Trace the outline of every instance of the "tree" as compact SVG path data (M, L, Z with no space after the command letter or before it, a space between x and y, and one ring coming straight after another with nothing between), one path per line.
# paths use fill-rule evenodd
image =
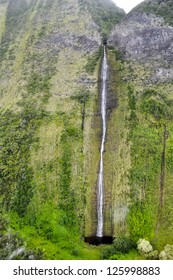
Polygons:
M72 99L77 100L81 106L82 121L81 125L81 129L84 130L85 114L86 104L89 100L90 96L90 91L85 88L82 88L76 95L72 96Z

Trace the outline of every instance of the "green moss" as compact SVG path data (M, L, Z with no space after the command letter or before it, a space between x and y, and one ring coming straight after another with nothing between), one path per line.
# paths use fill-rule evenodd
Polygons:
M50 87L49 85L49 81L51 77L51 75L43 76L45 75L40 75L36 73L32 73L30 76L27 86L27 89L28 93L35 94L33 93L45 92L47 93L48 92Z

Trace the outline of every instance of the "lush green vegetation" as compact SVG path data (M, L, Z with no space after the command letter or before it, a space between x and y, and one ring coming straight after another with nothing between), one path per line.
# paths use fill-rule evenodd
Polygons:
M126 75L130 66L123 60L120 52L109 46L108 51L111 57L109 68L110 79L109 84L109 99L108 126L106 144L106 152L104 156L105 170L106 190L105 230L109 233L112 228L112 220L113 214L115 219L114 230L115 239L111 246L90 246L84 243L82 236L93 231L94 217L95 190L97 171L97 165L99 161L100 118L98 108L95 81L98 77L97 73L103 52L103 47L91 55L70 49L69 53L65 50L49 49L45 37L51 36L58 27L52 23L59 17L51 9L57 1L48 1L52 13L51 22L47 23L44 12L48 6L40 6L35 10L33 4L43 1L10 1L7 11L6 24L1 44L1 53L3 60L2 73L2 98L6 99L0 113L0 238L0 258L6 258L11 252L5 252L7 243L11 244L12 251L24 245L28 251L33 252L35 259L141 259L136 249L136 243L139 238L148 238L156 248L162 249L167 242L172 243L173 211L172 205L173 153L172 97L167 94L164 85L146 85L138 90L137 82L132 82ZM99 26L103 37L107 36L111 28L124 16L124 12L116 7L111 1L99 0L80 1L82 6L87 4L92 17ZM62 33L69 27L64 19ZM110 201L115 207L115 213L111 213ZM91 86L85 82L91 79ZM133 75L133 66L129 72ZM123 220L127 212L127 220ZM28 258L27 253L22 258ZM51 45L55 46L52 38ZM122 74L125 82L121 80Z
M1 137L1 176L0 174L1 182L1 196L3 205L7 210L12 209L17 211L20 216L23 216L27 210L27 207L32 197L32 171L28 165L29 159L28 155L30 147L33 143L37 141L36 137L34 135L35 131L44 117L44 112L36 110L35 105L31 103L24 106L23 110L19 113L14 113L10 111L1 112L1 131L0 129Z
M120 179L119 187L119 192L116 193L115 185L113 191L115 196L116 206L121 200L121 205L127 202L127 197L124 203L124 196L123 191L125 191L129 201L129 211L127 215L125 229L118 222L118 217L115 215L117 222L114 230L121 238L123 233L135 243L141 238L150 240L155 249L160 250L168 243L172 244L173 240L171 236L173 221L172 210L170 213L172 196L171 194L172 184L172 161L173 157L171 152L172 148L171 140L173 132L172 127L172 116L173 106L171 90L173 85L160 84L156 85L148 84L143 84L141 79L142 73L148 74L149 69L145 66L139 64L122 61L120 56L113 47L108 47L108 51L111 61L109 61L110 72L110 91L114 87L114 91L117 95L117 99L118 106L115 113L117 115L109 117L108 128L107 142L113 140L109 135L113 130L116 121L118 121L117 128L120 121L121 125L117 131L119 135L114 134L115 139L119 137L118 141L119 145L114 141L115 153L116 161L120 164L115 168L119 171L114 171ZM134 248L126 254L115 252L115 258L138 258ZM109 246L105 251L105 257L112 258L114 254L114 250L113 246ZM118 151L125 142L125 144L120 151L120 157L117 155ZM130 164L128 169L128 156L130 153ZM128 178L128 184L127 186L124 178ZM121 183L124 187L120 194ZM117 177L111 183L116 184ZM169 224L167 221L169 216ZM127 148L129 144L129 151ZM107 154L109 152L107 147ZM116 163L112 162L112 165Z
M129 174L129 180L131 187L131 196L134 202L128 216L128 221L131 238L135 241L142 237L145 238L153 239L155 235L155 231L160 221L160 220L164 206L164 192L166 176L170 177L166 170L170 168L165 163L167 155L166 151L167 147L168 127L170 126L169 121L172 117L171 115L172 107L172 101L168 100L165 94L159 93L159 91L152 89L148 89L143 92L140 98L136 96L133 90L129 87L129 106L130 112L129 119L131 148L131 153L132 167Z
M124 236L119 236L121 237L117 237L113 240L113 244L109 246L104 247L101 252L103 260L104 259L118 260L125 259L132 259L139 258L139 256L136 250L136 245L133 241L128 238Z
M88 259L99 258L99 250L90 250L88 246L84 244L81 238L81 229L83 221L83 217L77 211L80 202L80 207L85 207L85 194L82 196L84 200L79 202L75 189L71 188L72 174L73 151L77 141L82 141L83 138L81 129L76 128L70 124L70 120L67 116L63 115L64 125L64 129L61 135L60 141L61 149L61 155L59 159L59 174L57 180L58 203L53 203L54 193L47 195L46 188L41 190L41 194L38 193L33 175L34 171L30 165L30 149L38 146L38 139L35 137L37 128L44 122L48 122L53 118L38 108L34 107L35 103L29 106L26 100L20 103L24 109L19 113L15 113L8 111L1 114L1 194L1 209L4 209L5 217L2 224L4 233L9 230L8 223L10 226L10 230L14 232L19 231L19 237L24 240L27 239L27 249L34 249L36 253L39 249L39 257L45 259ZM56 161L49 165L50 172L56 166L57 158ZM23 243L19 240L18 245ZM41 205L38 199L42 200ZM32 97L29 98L31 103Z
M90 0L80 0L82 6L87 4L89 10L94 20L98 25L100 28L103 38L108 36L112 28L125 16L125 12L114 4L113 1L107 0L96 0L98 1Z
M171 25L173 25L173 19L172 14L173 4L172 0L156 0L154 1L150 1L144 2L136 7L134 10L140 12L144 12L148 14L150 14L151 13L157 15L155 16L160 16L164 18L165 22Z

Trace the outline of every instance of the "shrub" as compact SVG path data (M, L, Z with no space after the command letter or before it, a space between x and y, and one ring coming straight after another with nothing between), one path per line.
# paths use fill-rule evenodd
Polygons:
M119 237L114 238L113 245L107 247L103 249L101 253L102 253L102 258L105 259L116 259L116 255L118 260L118 256L123 254L128 253L136 247L136 244L131 240L127 237L123 236L119 236Z
M117 251L123 253L128 253L131 249L135 248L136 244L130 239L124 236L119 236L121 237L116 237L113 242L113 246L116 252Z

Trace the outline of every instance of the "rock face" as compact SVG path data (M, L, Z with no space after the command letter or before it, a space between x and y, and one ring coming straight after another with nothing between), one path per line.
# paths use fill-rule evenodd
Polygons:
M114 30L112 31L108 42L123 53L126 59L139 60L147 60L152 59L159 60L166 63L168 65L173 63L173 27L169 26L165 24L163 18L158 17L152 14L147 15L146 13L133 12L126 16L122 22L116 26Z
M130 124L130 129L132 133L132 142L130 154L131 166L128 171L130 175L129 180L132 203L131 209L127 208L129 213L125 214L130 225L130 231L137 241L140 237L144 237L153 242L153 246L157 244L156 249L160 249L158 245L159 241L163 248L167 242L172 243L172 233L173 217L171 204L172 196L172 174L169 170L168 165L168 158L172 157L171 153L172 145L170 142L173 134L172 127L172 112L173 68L173 32L172 21L170 16L172 4L173 5L172 1L155 0L151 1L149 0L141 3L141 5L135 8L116 25L112 31L108 39L108 45L110 45L110 50L115 53L117 61L122 59L123 65L120 69L122 80L122 87L124 86L128 102L128 105L124 104L123 110L128 110L130 107L130 112L125 122ZM147 258L158 259L158 252L152 251L149 245L144 243L140 249L147 253ZM159 126L163 119L166 127L169 132L169 136L164 136L164 128ZM164 99L170 108L165 115L166 110L161 100ZM166 147L166 153L163 146L163 138L165 139ZM162 168L163 164L162 158L166 162L163 172ZM156 163L156 153L158 156L158 166ZM158 111L162 112L159 118L157 115ZM116 208L114 216L118 213ZM152 235L154 231L154 239L152 240ZM152 147L157 150L149 150ZM153 136L154 142L150 141ZM165 218L169 216L169 221ZM122 103L118 100L119 105ZM128 205L126 197L126 205ZM150 104L150 97L152 100ZM153 110L151 114L151 107ZM156 138L158 141L156 145Z
M153 68L155 70L152 76L151 81L156 82L160 81L162 82L169 81L173 79L173 27L167 24L162 17L157 16L152 13L147 14L147 13L141 11L139 12L134 9L131 13L126 16L112 31L109 38L108 43L113 46L120 51L125 59L133 61L139 61L140 63L144 63L148 62L153 64Z

